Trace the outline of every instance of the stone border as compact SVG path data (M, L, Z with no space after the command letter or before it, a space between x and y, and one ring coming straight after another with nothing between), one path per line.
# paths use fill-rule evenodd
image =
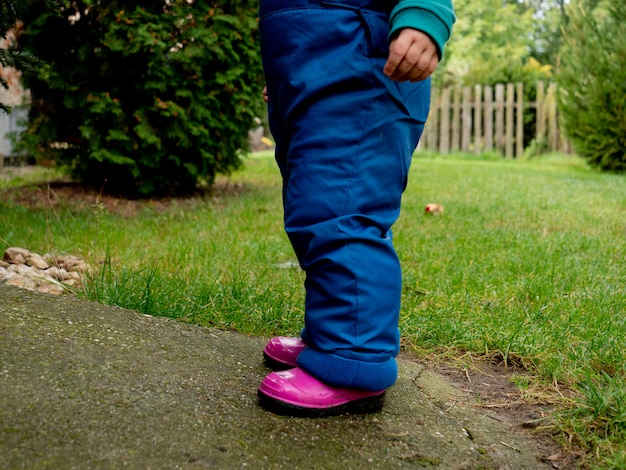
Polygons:
M20 247L10 247L5 250L3 258L0 262L0 284L5 284L40 292L58 295L74 291L83 287L83 277L90 270L90 266L84 261L73 255L56 255L47 253L42 256Z

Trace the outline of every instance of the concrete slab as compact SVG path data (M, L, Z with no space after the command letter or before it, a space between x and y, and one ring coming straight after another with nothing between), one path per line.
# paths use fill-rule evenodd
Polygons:
M266 340L143 315L70 297L58 297L0 285L0 468L18 469L129 468L153 469L224 468L356 469L360 468L531 469L552 468L538 458L532 440L457 400L459 392L438 375L409 360L399 360L400 379L388 392L384 410L378 414L309 419L276 416L258 407L256 389L267 370L260 354Z

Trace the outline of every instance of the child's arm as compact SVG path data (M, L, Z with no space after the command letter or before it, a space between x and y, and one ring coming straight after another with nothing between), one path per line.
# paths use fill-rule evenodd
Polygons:
M398 37L391 42L390 46L388 59L384 68L384 73L392 79L399 81L405 81L409 80L413 82L424 80L430 76L434 71L439 62L439 58L436 46L428 35L415 29L407 28L400 31Z
M403 81L409 80L414 81L423 80L432 74L443 54L444 45L449 38L455 18L452 0L400 0L391 13L390 52L388 60L384 70L387 75L394 80Z

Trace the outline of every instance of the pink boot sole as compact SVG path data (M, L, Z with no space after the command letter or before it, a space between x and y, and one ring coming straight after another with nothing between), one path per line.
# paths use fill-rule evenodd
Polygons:
M279 336L270 339L263 352L266 363L271 368L279 370L291 368L298 366L296 360L301 351L306 347L305 343L300 338L284 337Z
M277 414L304 417L320 417L336 415L346 413L370 413L380 411L384 405L385 390L373 391L332 387L318 380L300 368L295 368L289 370L271 373L264 378L258 390L260 404L265 408Z

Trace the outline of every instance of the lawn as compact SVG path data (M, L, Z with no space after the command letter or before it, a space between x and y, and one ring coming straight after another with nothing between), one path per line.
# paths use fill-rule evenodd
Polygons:
M404 291L401 327L404 348L424 358L462 362L468 358L495 357L522 370L516 380L526 397L548 397L559 405L552 421L546 423L587 453L587 466L626 467L626 177L592 172L575 157L553 156L524 161L421 154L415 156L401 217L394 229L394 240L404 268ZM93 300L186 321L255 335L298 334L302 324L303 278L282 228L280 176L269 153L249 157L244 170L229 177L220 177L213 191L203 197L130 203L94 194L73 198L71 186L33 184L30 180L0 179L0 247L19 246L42 253L51 251L81 255L97 268L81 295ZM424 214L426 203L441 203L446 213L436 216Z

